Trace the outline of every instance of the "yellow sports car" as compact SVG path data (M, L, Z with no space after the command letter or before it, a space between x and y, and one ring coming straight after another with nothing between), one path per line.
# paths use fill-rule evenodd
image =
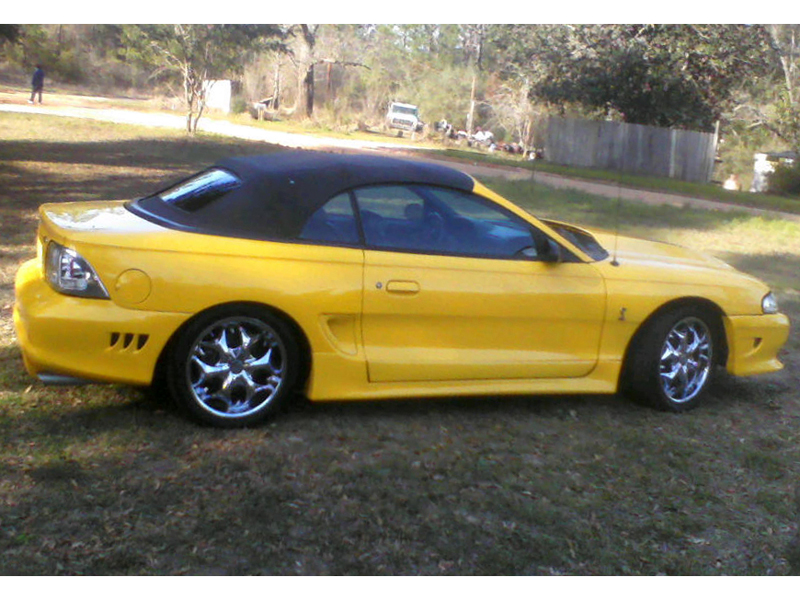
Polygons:
M17 275L14 317L27 371L47 383L102 381L147 385L163 379L175 400L196 420L218 426L243 426L262 421L299 391L312 401L492 394L613 393L621 389L662 409L680 411L695 407L710 384L716 364L739 376L781 369L776 354L788 338L789 324L766 285L710 257L672 245L610 236L558 222L538 220L461 172L440 166L385 157L293 151L264 156L229 159L152 195L134 201L48 204L41 207L37 258L24 264Z

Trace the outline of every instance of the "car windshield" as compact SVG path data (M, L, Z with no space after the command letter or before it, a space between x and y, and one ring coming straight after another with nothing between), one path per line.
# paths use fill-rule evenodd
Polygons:
M200 173L160 193L159 197L165 202L178 208L191 212L198 210L240 185L241 181L234 175L228 171L214 168Z
M416 116L419 110L415 107L402 106L394 105L392 111L393 112L399 114L404 114Z
M556 222L544 220L544 222L560 235L572 243L590 257L595 260L602 260L609 256L608 252L599 244L595 238L588 233L580 229Z

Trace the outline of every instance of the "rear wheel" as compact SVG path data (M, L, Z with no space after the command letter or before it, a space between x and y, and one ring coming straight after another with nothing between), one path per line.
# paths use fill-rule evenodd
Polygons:
M220 427L239 427L251 425L264 421L290 398L300 373L300 351L289 327L282 321L270 313L250 306L239 306L212 311L194 321L182 332L175 345L167 367L167 376L171 392L180 405L197 421Z
M710 311L701 307L684 306L676 308L656 316L636 338L632 344L626 366L624 386L632 395L662 410L680 412L696 408L712 383L716 354L720 348L717 317Z

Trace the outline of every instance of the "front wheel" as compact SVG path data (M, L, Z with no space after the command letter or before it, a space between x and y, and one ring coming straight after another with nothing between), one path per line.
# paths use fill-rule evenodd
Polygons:
M643 400L662 410L681 412L695 408L701 401L712 382L717 350L720 346L716 325L718 320L714 314L702 308L686 306L674 309L657 316L632 343L623 382L627 390L638 399Z
M300 372L300 351L290 329L279 319L267 312L247 306L212 311L191 323L178 338L168 363L167 374L170 390L177 401L194 418L200 422L220 427L242 427L262 422L284 404L293 391Z

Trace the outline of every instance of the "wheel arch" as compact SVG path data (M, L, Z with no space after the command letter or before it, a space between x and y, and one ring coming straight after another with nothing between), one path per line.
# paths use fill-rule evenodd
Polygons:
M311 345L302 327L287 313L273 306L256 302L243 301L239 302L229 302L210 306L194 314L180 325L172 334L161 350L154 370L153 383L162 383L165 378L166 361L176 342L187 328L195 322L213 312L234 312L237 307L245 307L268 312L281 321L290 329L298 344L303 360L303 368L298 377L296 385L297 389L304 389L310 375L312 359Z
M714 361L718 365L726 365L728 356L728 345L726 332L723 320L725 313L719 305L709 299L701 297L681 297L661 305L653 311L640 324L628 342L624 355L622 367L619 374L618 389L625 381L632 351L643 334L654 320L665 313L682 307L698 307L714 317L713 322L708 324L712 327L719 348Z

